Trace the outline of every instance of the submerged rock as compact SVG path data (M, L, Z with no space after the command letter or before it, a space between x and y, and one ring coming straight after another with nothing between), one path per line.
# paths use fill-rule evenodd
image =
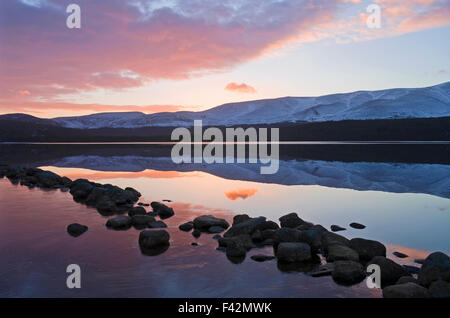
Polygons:
M118 230L127 229L131 227L132 223L132 218L128 216L119 216L108 220L106 224L107 227L110 228Z
M386 247L381 243L377 241L363 239L361 238L355 238L350 240L349 246L358 253L361 261L370 261L373 257L377 256L381 256L386 257Z
M175 214L173 209L169 207L164 204L157 202L153 202L152 201L151 206L153 209L153 211L157 213L162 219L166 219L171 217Z
M76 237L80 236L88 230L88 228L87 226L76 223L72 223L74 224L70 224L67 228L67 231L71 236Z
M362 282L366 278L366 274L363 267L360 263L352 261L338 261L334 263L334 268L332 272L332 277L335 282L342 285L351 285L356 284Z
M410 282L406 283L397 285L389 286L383 289L383 297L386 298L429 298L430 295L427 289L417 284Z
M366 227L366 226L359 223L354 222L350 224L350 228L351 227L355 229L365 229Z
M155 219L152 217L148 215L134 215L132 218L132 225L135 226L143 226L147 227L149 223L154 222L155 222Z
M331 225L330 229L332 230L330 231L336 232L340 231L344 231L347 229L342 227L341 227L337 225Z
M147 214L146 210L142 207L133 207L128 211L128 215L131 217L138 215L147 215Z
M432 282L439 280L450 282L450 257L442 252L434 252L427 257L419 272L418 277L420 284L426 287L430 286Z
M193 223L194 222L187 222L185 223L180 225L179 228L181 231L188 232L192 230L194 226Z
M406 254L400 252L394 251L396 252L392 252L394 253L392 254L399 258L406 258L410 257Z
M299 262L303 262L307 261L311 259L311 250L309 245L304 243L283 242L279 244L276 252L276 256L280 262L293 263Z
M146 249L150 249L155 248L161 246L169 245L170 236L168 232L164 230L145 230L140 233L139 239L139 243L140 247Z
M375 264L380 266L381 274L381 282L382 286L386 286L395 284L401 277L406 276L410 276L406 269L402 266L387 258L382 256L375 256L368 264Z
M212 215L203 215L205 216L200 216L194 219L193 223L193 227L198 230L208 232L211 227L219 227L223 229L218 233L219 233L228 228L229 224L226 220L218 218Z

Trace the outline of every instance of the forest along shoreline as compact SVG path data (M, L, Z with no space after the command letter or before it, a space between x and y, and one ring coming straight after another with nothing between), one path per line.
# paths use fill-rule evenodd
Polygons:
M215 234L212 238L218 241L217 250L224 252L230 261L237 264L243 262L249 249L273 245L273 255L259 254L251 257L256 263L277 259L279 269L290 271L299 271L314 277L331 275L336 284L349 286L360 283L367 278L366 268L372 264L378 265L381 271L381 283L384 298L415 298L441 297L450 298L450 257L442 252L431 253L426 259L415 260L421 267L402 265L386 258L386 248L382 243L362 238L349 239L337 233L346 229L337 225L332 225L330 231L319 224L315 224L302 220L295 212L279 217L279 224L264 217L252 218L245 214L235 216L231 225L225 220L211 215L200 216L191 221L180 225L179 230L192 233L193 237L198 237L203 233ZM70 193L76 202L95 208L102 216L112 216L106 223L107 227L114 230L126 230L134 227L142 230L139 235L138 243L143 254L154 256L161 254L169 248L170 234L164 229L168 226L162 221L176 214L172 208L160 202L153 202L149 204L138 202L141 195L138 191L130 187L124 189L110 184L102 184L83 179L72 180L43 169L17 166L0 165L0 178L8 178L10 182L31 188L56 189ZM71 236L77 237L88 231L88 226L74 223L67 226L67 231ZM352 222L351 227L361 229L366 226ZM408 256L396 251L399 258ZM151 206L152 211L147 213L146 206ZM320 256L326 261L323 265Z

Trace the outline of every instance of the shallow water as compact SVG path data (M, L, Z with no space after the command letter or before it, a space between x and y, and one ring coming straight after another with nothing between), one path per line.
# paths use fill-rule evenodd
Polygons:
M94 210L74 202L70 194L55 190L46 191L13 185L6 179L0 180L0 252L2 256L0 267L0 297L88 297L93 296L116 297L380 297L380 291L366 288L365 282L351 287L337 286L330 277L312 278L301 272L287 272L274 261L259 263L252 261L249 256L260 253L273 254L272 248L255 249L248 253L247 258L240 264L231 263L224 253L215 250L217 243L211 236L203 234L197 241L191 234L178 231L178 225L199 215L211 214L231 220L234 214L246 213L252 216L264 216L275 221L286 213L297 212L303 219L329 227L332 223L346 227L347 231L339 233L351 238L360 237L379 240L387 245L389 257L400 263L414 265L413 258L421 258L436 250L450 253L450 203L447 185L450 178L450 166L441 162L376 162L337 160L332 156L329 161L322 157L282 158L280 173L263 180L249 165L228 167L208 166L174 166L163 156L154 157L155 150L123 151L113 149L100 153L87 148L68 153L57 151L53 154L39 152L39 148L26 149L30 154L23 163L15 159L21 149L15 148L7 154L2 153L2 162L35 165L75 179L80 177L125 187L130 186L142 192L141 202L169 200L177 215L165 221L168 225L171 238L170 248L159 256L143 256L138 245L139 230L133 229L119 232L108 230L105 225L107 219ZM75 263L82 268L82 289L69 291L66 286L66 266ZM67 235L66 226L75 222L89 226L89 231L77 238ZM363 230L354 230L347 225L352 222L360 222L368 227ZM392 255L392 251L402 251L411 257L402 260ZM191 242L198 242L200 246L191 246Z

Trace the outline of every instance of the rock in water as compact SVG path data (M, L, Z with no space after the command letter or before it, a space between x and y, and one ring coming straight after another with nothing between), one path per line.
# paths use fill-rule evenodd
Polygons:
M450 257L445 254L441 252L434 252L427 257L419 272L418 276L419 282L422 286L429 287L431 283L438 280L442 280L450 282Z
M195 238L199 238L201 235L201 231L196 229L192 232L192 234Z
M350 227L351 227L355 229L365 229L366 227L366 226L359 223L354 223L356 222L352 223L351 222Z
M132 218L128 216L119 216L108 220L106 224L107 227L110 228L118 230L127 229L131 227L132 223Z
M361 261L370 261L373 257L377 256L381 256L386 257L386 247L381 243L376 241L359 238L355 238L350 241L349 246L358 253Z
M395 251L394 253L393 251L393 255L394 255L399 258L405 258L409 257L408 255L400 252Z
M259 254L251 256L251 259L258 262L262 262L269 261L275 259L275 256L271 256Z
M164 230L145 230L140 233L139 240L139 244L141 248L145 249L149 249L156 248L162 246L169 245L170 236L168 232Z
M234 225L224 234L224 237L231 237L245 234L250 235L259 227L257 226L267 221L265 217L256 217L258 218L253 218Z
M147 226L150 228L167 228L167 225L162 221L152 221L147 224Z
M429 298L430 295L427 289L417 284L410 282L408 283L390 286L383 289L383 297L386 298Z
M241 214L243 215L238 215L234 216L233 221L233 225L235 225L251 219L247 214Z
M311 259L311 251L310 246L304 243L296 243L286 242L279 244L276 253L277 258L281 262L291 263L298 262L303 262L307 261Z
M326 252L329 246L337 244L338 245L350 246L350 241L346 238L338 234L330 232L326 232L321 235L321 243L322 249Z
M431 284L429 290L431 297L436 298L450 298L450 283L442 280L439 280L432 283Z
M298 217L297 213L290 213L279 218L280 224L282 228L295 228L302 225L306 223L305 221Z
M330 231L336 232L340 231L344 231L347 229L342 227L341 227L337 225L331 225L330 229L332 230Z
M73 223L75 224L71 224L67 227L67 231L71 236L76 237L80 236L88 230L88 227L77 223Z
M343 260L347 260L357 262L359 261L359 256L357 252L350 248L344 245L333 244L333 245L328 246L327 255L327 262L331 262Z
M188 232L192 230L193 228L193 222L186 222L188 223L181 224L179 227L180 230L186 232Z
M359 263L352 261L338 261L334 263L334 268L332 272L332 277L335 282L342 285L351 285L359 283L365 279L366 275L363 266Z
M236 240L231 240L227 243L226 248L226 255L230 258L234 258L245 257L247 250L244 243L242 241Z
M153 211L157 213L162 219L166 219L171 217L175 214L173 209L161 203L157 202L153 202L152 201L151 206L153 209Z
M381 281L382 287L392 285L396 283L401 277L406 276L410 276L406 269L402 266L387 258L382 256L375 256L368 264L375 264L380 266L381 274Z
M210 227L207 231L209 233L217 234L218 233L222 233L225 229L225 228L218 226L214 226Z
M147 227L150 222L155 222L155 219L152 217L148 215L134 215L132 218L132 225L135 226L143 226Z
M134 207L129 210L128 215L131 217L138 215L147 215L147 214L146 210L142 207Z
M223 229L221 232L229 227L229 223L225 220L224 219L216 218L215 216L209 215L203 215L205 216L200 216L194 219L193 224L194 228L203 231L207 232L212 227L219 227Z

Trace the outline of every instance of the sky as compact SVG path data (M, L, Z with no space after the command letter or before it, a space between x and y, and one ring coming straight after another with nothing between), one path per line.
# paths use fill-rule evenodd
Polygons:
M424 87L450 81L450 0L225 0L221 1L199 0L1 0L0 5L0 114L21 112L44 118L85 115L98 112L139 111L146 113L187 110L202 110L230 102L289 96L316 96L335 93L403 87ZM65 9L71 2L80 6L81 28L67 28L66 21L71 13ZM366 21L375 22L373 13L366 10L372 4L380 9L380 28L369 28Z

